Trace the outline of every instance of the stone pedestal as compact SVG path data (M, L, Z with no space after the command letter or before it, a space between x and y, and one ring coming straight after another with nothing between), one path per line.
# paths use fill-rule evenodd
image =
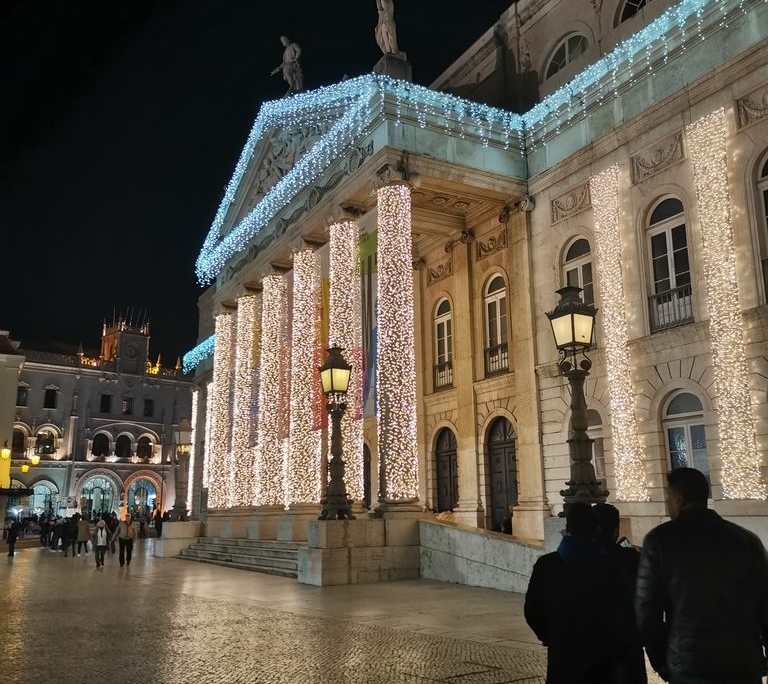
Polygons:
M206 523L205 536L212 538L245 538L247 530L248 521L253 512L253 508L231 508L233 509L213 510L209 511Z
M549 553L557 550L565 530L566 521L565 518L555 517L544 518L544 550Z
M541 502L522 502L513 508L512 525L512 534L515 539L530 541L541 541L545 539L545 519L548 519L552 514L551 507Z
M286 510L281 506L265 506L252 509L246 525L246 531L245 535L248 539L259 540L276 540L279 520Z
M321 511L319 505L315 504L292 504L287 511L282 514L278 520L276 538L281 541L307 541L308 537L308 526L311 521L318 519Z
M188 547L195 540L200 536L202 524L198 521L186 521L182 522L164 522L162 529L162 537L154 540L153 545L153 555L157 557L170 557L178 555L181 550Z
M397 53L385 54L373 68L374 73L386 75L396 79L412 82L412 68L410 64L407 60L407 55L401 51Z

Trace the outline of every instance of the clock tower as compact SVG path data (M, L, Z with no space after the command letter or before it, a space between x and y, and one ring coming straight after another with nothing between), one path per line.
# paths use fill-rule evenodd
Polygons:
M104 323L102 336L101 353L103 360L110 363L115 363L119 372L137 375L145 373L149 352L149 323L136 324L121 317L109 324Z

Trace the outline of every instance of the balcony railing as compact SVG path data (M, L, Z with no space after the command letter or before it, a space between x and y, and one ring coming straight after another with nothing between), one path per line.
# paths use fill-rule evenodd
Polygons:
M434 391L448 389L453 386L453 381L452 360L448 360L434 366Z
M685 324L693 321L691 285L689 284L667 291L649 296L649 308L651 333Z
M486 377L507 372L509 367L508 352L508 344L505 342L485 349L485 375Z

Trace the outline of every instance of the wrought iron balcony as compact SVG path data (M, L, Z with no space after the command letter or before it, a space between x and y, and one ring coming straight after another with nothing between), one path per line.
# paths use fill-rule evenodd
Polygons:
M508 344L505 342L485 349L485 376L487 377L507 372L509 367L508 350Z
M655 332L689 323L693 321L691 285L689 284L677 288L649 296L649 307L651 332Z
M452 388L453 386L453 381L452 360L448 360L434 366L434 374L433 378L435 391Z

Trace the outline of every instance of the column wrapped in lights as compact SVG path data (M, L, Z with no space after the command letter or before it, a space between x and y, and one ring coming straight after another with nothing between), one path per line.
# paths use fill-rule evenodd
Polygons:
M209 488L209 468L211 449L211 442L212 420L215 391L213 380L206 384L205 430L205 434L204 438L205 442L203 463L202 482L202 488Z
M599 285L606 354L605 355L608 378L612 436L616 483L615 492L617 500L630 501L648 501L648 488L635 416L627 326L625 314L626 306L624 279L622 268L622 248L619 218L618 167L613 166L590 178L590 191L592 200Z
M232 430L233 467L230 473L231 506L246 506L251 505L255 488L255 449L254 438L256 427L257 384L254 369L257 365L260 351L260 339L262 307L262 293L243 295L238 299L237 320L237 330L234 383L234 400Z
M354 501L362 501L364 495L363 468L363 366L360 269L359 260L359 228L353 220L344 220L330 225L330 292L329 347L343 347L345 360L353 367L346 397L347 410L343 415L341 427L344 448L345 480L348 496Z
M187 489L186 510L193 511L194 480L195 470L195 461L197 454L197 423L198 415L199 387L192 390L191 417L191 446L189 458L189 465Z
M748 372L744 342L744 329L736 268L736 253L732 231L726 150L727 122L724 110L720 109L691 124L686 129L696 190L706 284L713 371L717 400L723 497L730 499L766 499L766 489L761 477L759 454L757 450L754 412L751 405Z
M288 357L286 286L285 279L277 274L263 277L261 353L259 368L259 415L256 451L254 504L261 506L283 505L285 501L284 486L284 441L287 431L287 402L286 365Z
M320 280L318 255L312 249L305 249L295 253L293 257L293 280L292 341L290 384L290 440L287 473L287 504L319 503L321 483L320 472L322 437L315 415L321 392L317 377L320 354L319 328Z
M411 186L403 182L393 182L378 189L378 293L377 316L378 337L377 356L377 398L379 411L377 424L380 470L381 496L384 502L411 501L418 499L418 471L416 437L416 383L411 221Z
M208 504L209 508L222 508L230 506L229 484L229 472L232 467L231 458L231 411L230 396L233 377L233 347L235 327L235 316L229 313L221 313L216 316L215 323L216 338L214 356L213 381L216 390L212 402L213 408L211 420L211 437L210 441L211 451L209 461L209 487Z

